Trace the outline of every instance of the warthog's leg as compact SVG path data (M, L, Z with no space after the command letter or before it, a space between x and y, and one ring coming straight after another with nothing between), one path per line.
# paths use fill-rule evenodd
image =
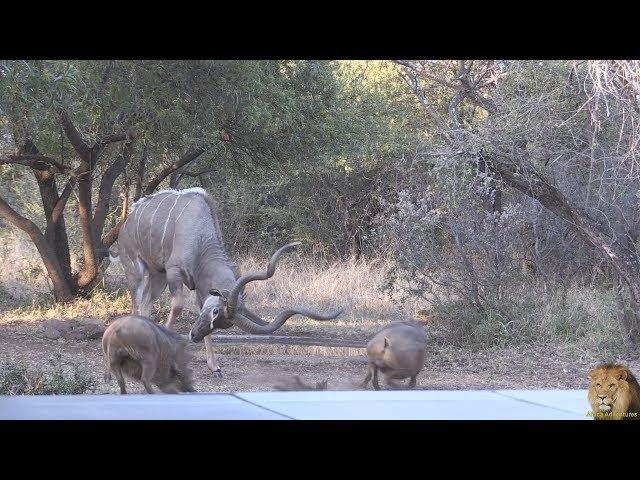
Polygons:
M415 375L411 377L408 386L409 389L413 389L416 387L417 379L417 375Z
M207 335L204 339L206 351L207 360L207 364L210 370L215 373L218 378L223 378L222 372L213 350L213 344L212 340L211 335Z
M378 367L375 365L373 365L373 383L372 381L375 390L380 390L380 387L378 379Z
M155 372L155 366L154 362L147 360L143 360L141 363L142 370L140 379L144 386L147 393L151 394L155 393L151 385L151 380Z
M175 383L176 382L174 382L167 385L160 387L160 389L163 393L172 394L177 394L181 392Z
M363 389L366 389L368 384L371 379L373 375L373 371L374 367L373 364L369 363L368 366L367 374L366 375L363 383L362 386Z
M167 271L167 280L171 297L171 309L168 318L164 324L164 327L171 328L174 321L178 318L182 311L184 306L183 289L183 281L180 272L172 269Z
M111 366L111 370L116 378L120 389L120 393L122 394L126 394L125 381L119 364L112 364Z
M393 389L396 390L404 389L404 387L402 384L395 381L391 378L387 376L386 375L385 380L386 384Z

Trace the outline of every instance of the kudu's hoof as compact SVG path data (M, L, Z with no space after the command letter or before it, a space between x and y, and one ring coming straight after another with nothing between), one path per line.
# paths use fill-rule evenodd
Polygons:
M220 379L224 378L224 376L220 368L219 368L214 371L215 376Z

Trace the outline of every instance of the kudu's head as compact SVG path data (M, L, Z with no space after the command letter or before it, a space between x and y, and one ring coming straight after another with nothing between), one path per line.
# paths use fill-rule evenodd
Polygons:
M295 242L286 245L277 250L270 259L266 272L256 272L243 275L238 278L230 291L213 289L208 292L211 296L206 299L200 314L189 334L189 338L194 342L200 342L215 329L225 328L234 325L251 334L268 334L277 330L292 316L298 314L320 321L334 319L341 314L342 310L326 315L304 309L287 309L280 313L272 323L263 320L257 315L249 310L244 304L242 293L245 285L255 280L266 280L274 275L278 259L282 254L291 250L302 242Z

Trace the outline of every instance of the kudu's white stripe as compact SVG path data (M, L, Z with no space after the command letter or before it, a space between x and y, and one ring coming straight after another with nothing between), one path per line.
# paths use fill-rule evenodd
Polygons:
M169 195L166 195L163 199L158 202L158 205L154 211L151 218L149 228L148 243L149 253L153 252L152 251L151 240L154 223L154 218L158 210L163 202L168 198L169 198Z
M136 228L136 232L135 239L136 237L136 241L141 247L139 231L140 225L140 219L142 216L143 211L148 207L151 202L146 203L140 207L140 211L137 217Z
M164 256L164 240L166 232L167 227L173 210L175 207L177 203L180 198L180 195L177 195L174 203L169 212L164 226L160 244L161 250L161 252L163 256L163 261L165 261Z
M182 209L178 215L174 223L175 224L177 225L177 223L180 217L184 211L191 202L193 199L193 197L189 199L189 200ZM173 235L171 248L173 249L173 246L175 243L176 228L174 226L174 230Z

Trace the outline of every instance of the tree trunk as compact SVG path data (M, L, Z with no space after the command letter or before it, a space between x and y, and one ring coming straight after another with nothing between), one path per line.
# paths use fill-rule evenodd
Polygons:
M70 285L72 282L72 274L69 247L64 216L60 215L59 219L55 222L55 226L51 231L51 237L46 239L53 248L61 266L64 277ZM43 207L47 224L51 222L54 209L60 199L54 175L47 171L43 171L33 170L35 176L39 187Z
M63 216L60 217L51 233L51 239L46 239L53 248L58 259L64 276L68 284L72 285L72 275L67 233ZM46 221L50 222L55 207L59 199L55 175L48 170L42 170L32 169L38 185ZM36 146L29 138L25 138L24 143L18 146L18 153L21 155L39 155L40 152Z
M33 222L23 217L13 210L4 200L0 198L0 215L15 226L27 233L36 247L40 255L49 276L53 284L55 301L68 302L74 299L73 289L71 285L67 280L54 250L49 244L42 233Z
M91 175L92 171L93 161L87 162L83 161L79 169L78 190L79 204L78 202L79 217L82 235L82 243L84 263L82 270L78 273L77 282L79 290L82 294L86 294L84 287L88 286L98 273L98 263L94 241L92 223L92 180Z
M135 189L133 200L136 201L141 197L143 188L143 181L145 172L145 168L147 159L147 148L144 144L141 156L138 166Z
M521 166L512 160L495 159L488 165L492 170L499 174L505 183L539 202L550 211L574 227L581 236L605 256L618 274L624 281L629 289L633 314L633 318L628 318L623 325L634 345L640 345L640 258L636 247L631 237L627 233L607 232L601 227L584 212L572 206L560 191L545 177L528 166Z

